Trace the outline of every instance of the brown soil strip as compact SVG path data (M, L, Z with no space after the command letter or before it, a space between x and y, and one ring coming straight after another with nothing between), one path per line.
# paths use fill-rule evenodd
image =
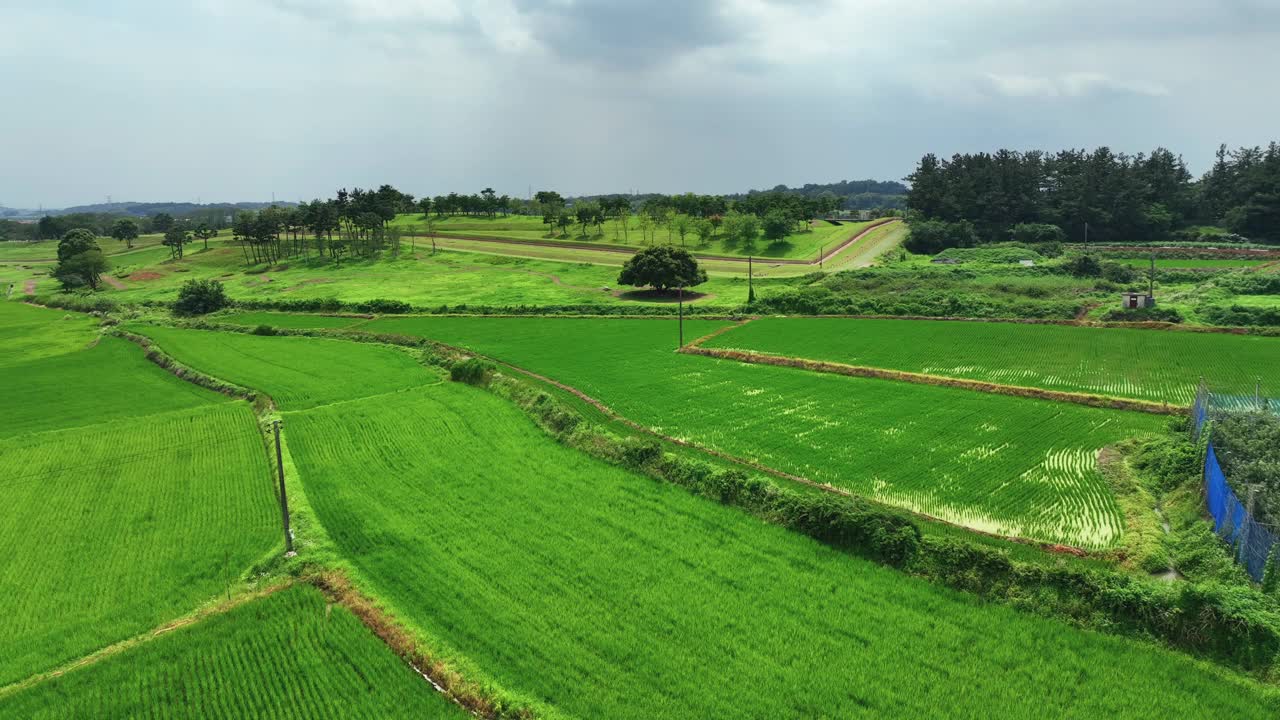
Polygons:
M816 372L854 377L882 379L978 391L994 394L1078 404L1101 408L1133 411L1165 415L1186 415L1186 408L1147 401L1119 398L1083 393L1068 392L999 384L918 373L868 367L782 356L750 351L715 349L689 346L682 349L683 353L756 364L795 368Z
M126 286L120 280L109 274L105 274L100 277L105 283L117 290L125 290Z
M694 340L685 347L695 348L712 339L748 323L757 318L748 318L739 322L722 327L708 334Z
M368 597L362 594L344 575L331 571L312 578L312 582L333 602L343 606L359 618L365 626L420 674L438 691L473 714L483 718L535 718L531 709L506 707L493 693L482 686L467 680L443 660L424 650L409 632Z
M1194 248L1150 246L1090 246L1091 250L1110 252L1122 252L1145 256L1153 252L1166 251L1172 251L1191 255L1214 256L1224 256L1232 258L1252 259L1271 258L1280 258L1280 250L1273 250L1221 247L1215 248Z
M82 667L88 666L147 642L175 630L192 625L215 615L222 614L249 602L263 598L291 586L292 582L285 582L259 590L243 593L232 598L200 609L189 615L179 618L147 632L109 645L81 658L72 661L52 670L30 676L16 683L0 688L0 698L55 678Z
M33 296L36 294L36 281L32 279L29 279L24 282L23 291L24 295Z
M145 281L149 281L163 278L164 274L148 271L140 271L129 275L127 279L140 282Z
M443 238L451 238L499 244L527 245L550 248L590 250L600 252L633 255L638 249L573 241L538 240L459 233L437 234ZM810 260L760 257L754 259L761 263L771 264L808 266L816 267L842 252L871 232L890 223L899 222L895 217L880 221L865 228L855 235L846 239L820 259ZM696 251L691 254L701 259L731 262L743 264L748 263L748 257L701 253Z

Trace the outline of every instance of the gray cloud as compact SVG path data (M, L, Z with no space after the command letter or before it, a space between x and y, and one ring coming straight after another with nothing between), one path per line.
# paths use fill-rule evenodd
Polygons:
M1218 143L1255 144L1272 140L1280 98L1266 91L1280 38L1280 3L1275 0L1181 1L1025 0L704 0L664 3L579 0L199 0L193 5L147 0L106 4L75 0L19 0L0 5L0 81L16 112L0 113L0 205L73 204L100 199L248 199L323 195L342 185L394 183L419 194L483 188L523 195L531 184L577 193L628 189L719 191L855 177L902 178L922 153L1103 144L1134 152L1167 144L1203 170ZM1230 97L1231 113L1204 99Z

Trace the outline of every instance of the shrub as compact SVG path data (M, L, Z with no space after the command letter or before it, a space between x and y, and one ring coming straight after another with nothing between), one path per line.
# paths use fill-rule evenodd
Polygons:
M1249 307L1247 306L1233 305L1231 306L1209 306L1200 308L1199 312L1208 322L1216 325L1235 326L1268 326L1273 327L1280 326L1280 308Z
M226 295L224 286L216 280L187 280L180 288L177 301L173 307L174 313L178 315L190 316L207 314L227 307L232 303Z
M496 369L493 364L476 358L469 358L452 366L450 373L451 380L477 386L483 386L488 383Z
M1066 236L1062 229L1056 225L1039 223L1023 223L1014 226L1010 231L1010 236L1013 241L1028 244L1055 244L1059 246L1067 240Z
M948 248L965 248L977 245L977 237L973 225L967 221L949 223L935 220L911 223L909 236L903 246L911 252L918 254L934 255Z
M1068 273L1076 277L1100 277L1102 274L1102 265L1098 259L1091 255L1079 255L1068 260L1063 266L1064 270Z
M412 306L408 303L400 300L384 299L373 299L368 301L354 304L353 308L358 312L377 314L406 314L412 312Z
M1168 308L1156 307L1152 308L1129 309L1125 308L1115 308L1106 312L1102 319L1106 321L1129 322L1159 322L1182 323L1185 317L1175 308Z
M262 336L274 336L278 334L278 332L273 326L262 324L255 327L251 332L252 334Z

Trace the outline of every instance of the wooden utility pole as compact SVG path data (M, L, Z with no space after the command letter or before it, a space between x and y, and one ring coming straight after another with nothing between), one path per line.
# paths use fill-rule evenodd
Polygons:
M679 348L683 348L684 344L683 339L683 287L681 286L678 290L678 300Z
M273 425L279 484L279 495L281 508L286 549L286 553L293 553L293 544L290 526L290 521L285 484L282 456L282 451L280 435L280 419L275 419Z
M753 259L750 255L748 258L749 276L749 286L748 303L752 303L755 299L753 285Z
M820 270L823 269L824 258L825 252L825 244L820 246L820 255L819 260Z

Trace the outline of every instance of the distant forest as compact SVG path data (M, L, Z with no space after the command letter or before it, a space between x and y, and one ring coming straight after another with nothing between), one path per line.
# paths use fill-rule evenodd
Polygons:
M744 194L726 195L728 199L737 200L761 193L780 193L795 194L807 198L815 199L826 196L833 197L840 200L839 208L850 211L880 209L905 209L905 200L909 189L905 184L895 181L868 180L849 180L825 184L808 183L798 188L790 188L785 185L779 185L769 190L752 190Z
M979 242L997 242L1027 235L1044 237L1056 234L1071 242L1142 242L1200 238L1200 225L1224 228L1239 239L1280 244L1280 146L1273 142L1267 147L1219 148L1214 166L1200 179L1194 179L1181 157L1162 147L1149 154L1126 155L1104 147L1091 151L1065 150L1055 153L1000 150L996 152L956 155L947 160L926 154L908 180L912 183L905 202L915 223L932 222L928 234L944 247L960 247Z

